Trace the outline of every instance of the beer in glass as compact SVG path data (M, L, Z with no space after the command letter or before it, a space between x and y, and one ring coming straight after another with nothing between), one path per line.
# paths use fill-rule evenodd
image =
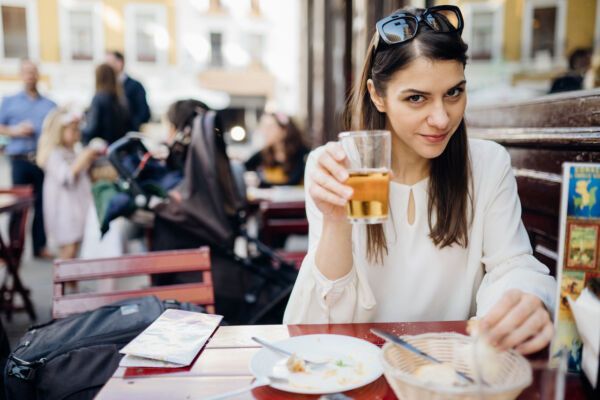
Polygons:
M365 224L375 224L384 222L388 216L388 204L391 158L391 136L389 131L381 130L367 130L363 131L355 131L343 132L339 134L339 140L346 154L349 177L345 184L353 188L353 194L347 205L348 218L352 223Z

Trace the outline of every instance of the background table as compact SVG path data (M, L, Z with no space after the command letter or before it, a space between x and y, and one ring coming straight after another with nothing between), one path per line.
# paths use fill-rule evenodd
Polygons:
M0 287L0 310L4 312L10 322L13 311L18 311L22 308L26 311L32 320L36 319L35 311L29 295L29 290L25 288L20 279L19 272L21 257L24 247L25 234L24 230L26 225L28 208L33 204L33 198L31 190L28 186L23 188L0 189L0 214L7 213L13 213L14 220L9 221L8 236L4 238L0 229L0 264L6 265L6 273ZM20 295L22 299L23 306L19 307L14 304L15 296Z
M248 369L249 361L260 348L250 339L253 335L272 341L282 340L293 336L322 333L347 335L367 340L379 346L383 345L383 340L371 334L370 328L375 327L387 330L399 335L449 331L465 333L466 321L451 322L383 323L359 324L312 325L276 325L230 326L220 327L190 368L171 370L157 370L138 368L119 368L98 395L98 400L127 399L184 399L189 400L200 399L215 394L249 385L253 379ZM383 376L374 382L362 388L345 393L355 399L397 399ZM276 390L269 387L261 387L241 398L272 399L315 399L319 396L296 395ZM550 383L534 373L534 383L521 394L520 399L539 399L541 392L549 389ZM585 399L579 376L567 375L567 399ZM543 359L546 355L538 352L532 359Z

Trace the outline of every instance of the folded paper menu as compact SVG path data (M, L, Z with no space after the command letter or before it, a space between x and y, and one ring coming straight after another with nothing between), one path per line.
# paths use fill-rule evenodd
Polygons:
M206 314L173 309L167 309L149 326L119 352L126 355L121 361L120 365L127 367L148 367L173 368L186 366L190 364L218 326L223 317L219 315Z
M575 301L570 298L572 297L567 296L570 307L574 315L578 331L583 343L582 359L581 362L583 371L586 375L594 388L598 386L599 382L597 382L600 359L600 301L587 287Z

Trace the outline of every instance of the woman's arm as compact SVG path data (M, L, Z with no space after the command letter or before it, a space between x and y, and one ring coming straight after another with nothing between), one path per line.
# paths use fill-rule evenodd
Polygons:
M327 174L319 164L334 162L324 146L313 151L308 158L305 177L306 209L309 226L309 248L301 268L285 312L284 323L323 323L368 321L372 316L375 303L372 293L366 281L360 279L360 266L354 268L352 252L352 229L346 219L345 200L340 199L322 185L327 181ZM323 198L328 198L333 204Z
M315 262L318 268L325 277L331 280L338 279L348 274L352 266L352 245L351 238L352 230L347 218L346 204L352 193L352 188L343 184L348 179L348 173L343 163L347 157L338 142L329 142L318 155L315 167L311 174L308 191L313 200L323 217L321 237L316 251Z
M552 326L548 310L553 310L556 282L544 265L534 258L528 236L521 221L521 207L518 195L516 181L512 171L510 157L506 151L499 147L485 160L494 172L489 174L485 195L490 196L486 204L483 238L483 262L486 272L477 295L478 315L483 315L483 325L490 341L502 348L515 348L524 353L529 353L539 350L548 344L552 336Z

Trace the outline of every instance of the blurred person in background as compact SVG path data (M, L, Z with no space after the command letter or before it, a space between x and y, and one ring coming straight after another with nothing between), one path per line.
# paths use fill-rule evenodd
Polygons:
M145 88L140 82L132 78L124 71L125 63L124 55L118 51L112 51L107 53L106 58L106 63L110 65L117 75L118 81L122 86L127 102L130 118L130 123L129 130L139 132L141 125L149 121L151 114L149 106L147 102Z
M282 113L266 113L261 117L257 131L264 137L264 148L249 158L245 163L246 170L257 172L260 182L260 187L267 187L279 185L297 185L302 184L303 180L306 157L309 152L308 147L304 144L301 132L290 117Z
M79 117L63 109L57 109L48 115L44 124L36 161L45 172L43 191L45 224L46 232L49 242L59 248L58 256L62 259L69 259L77 257L84 231L86 217L92 198L91 186L88 171L92 163L99 155L99 151L93 148L78 149L81 137L79 126Z
M83 142L87 144L94 138L98 137L104 139L108 144L112 143L125 135L128 130L129 116L120 85L118 85L116 75L112 67L107 64L101 64L96 69L95 75L96 83L96 91L91 104L86 114L86 120L85 125L82 131Z
M591 89L600 87L600 52L593 55L590 67L585 75L584 82L584 89Z
M33 185L33 189L35 198L34 207L35 212L32 227L33 250L34 256L46 258L51 257L46 249L46 238L44 228L42 191L44 176L43 172L35 163L35 156L43 122L48 113L56 107L55 103L39 93L37 86L39 75L37 66L28 59L21 62L21 75L24 85L23 91L4 98L0 107L0 134L6 136L10 139L4 152L9 156L11 163L12 185Z
M563 75L554 79L551 86L549 93L554 93L578 90L583 89L584 76L589 68L591 60L591 51L588 49L579 48L574 50L569 57L569 70Z

